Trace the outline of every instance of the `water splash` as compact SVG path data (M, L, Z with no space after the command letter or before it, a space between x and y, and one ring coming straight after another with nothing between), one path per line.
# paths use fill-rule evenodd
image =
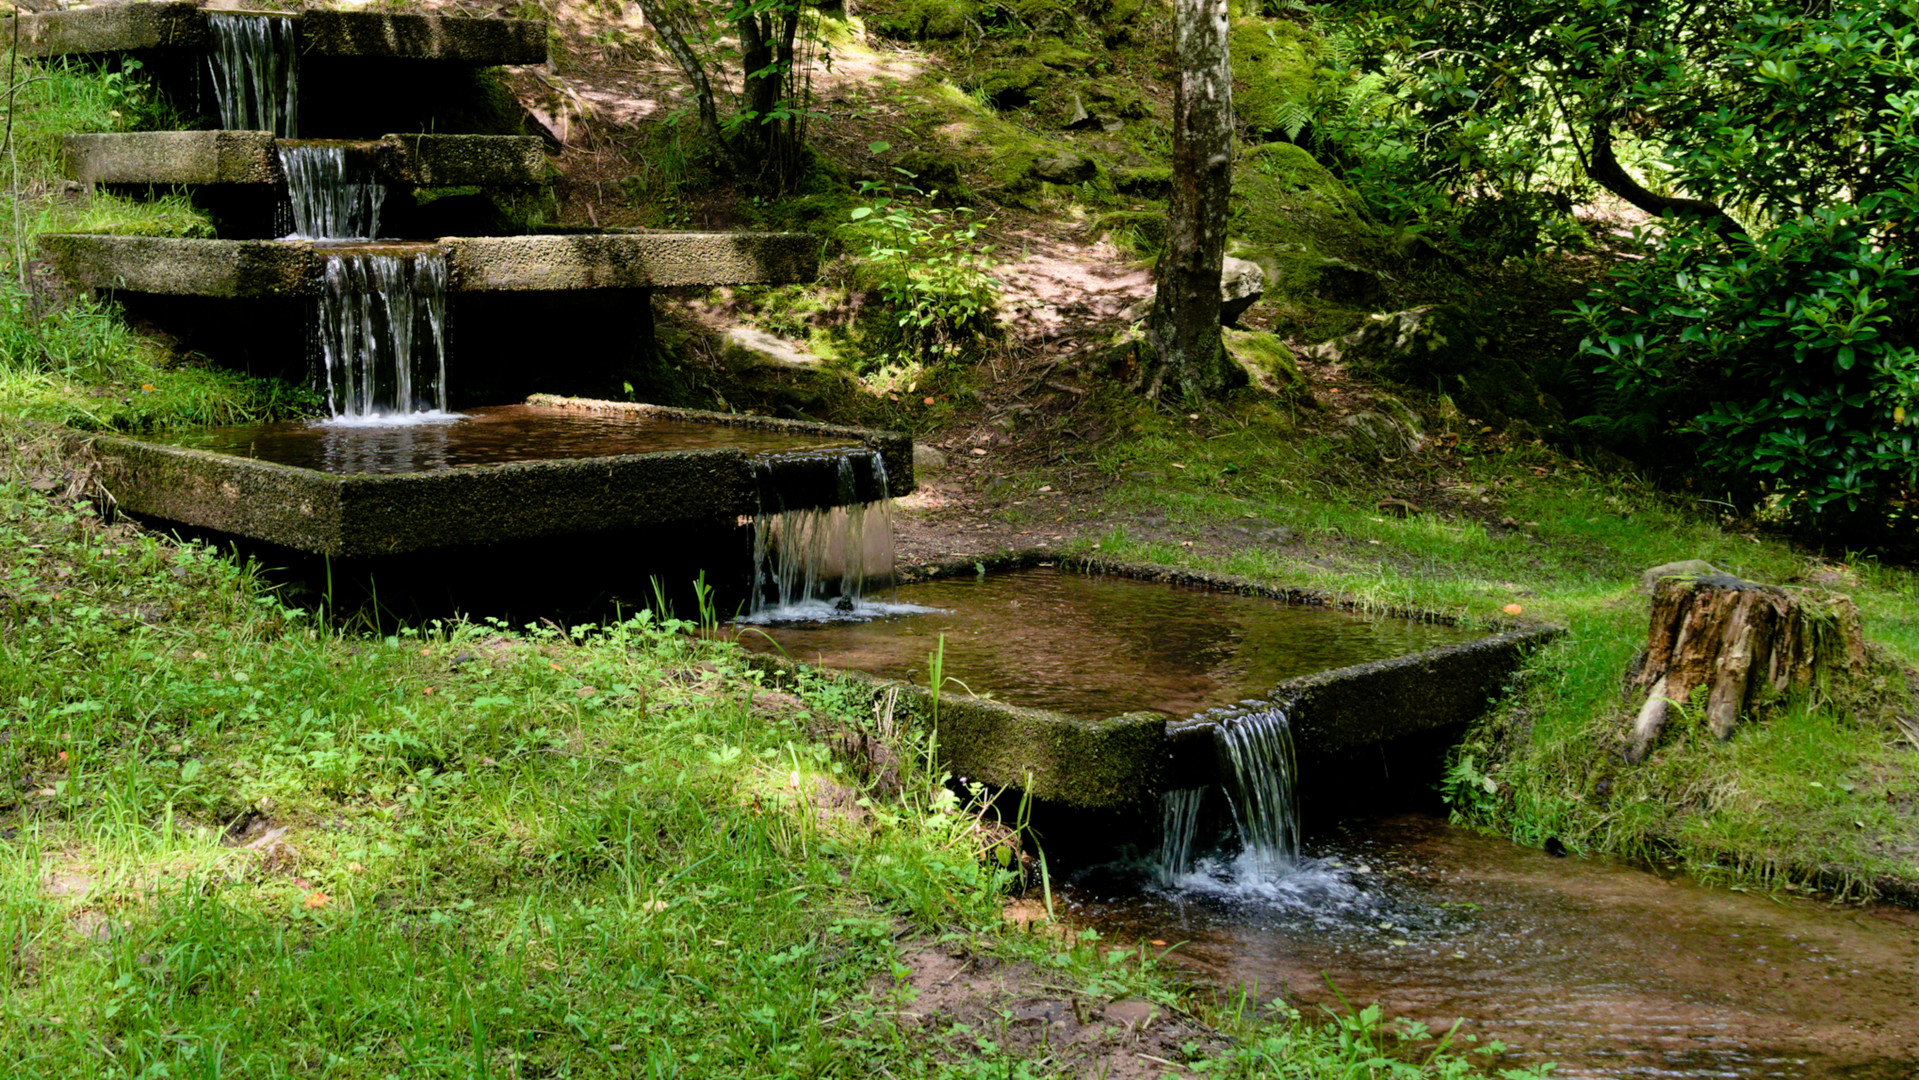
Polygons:
M351 156L347 144L281 141L276 148L286 182L291 228L287 236L303 239L370 240L379 236L380 216L387 188L370 176L370 172Z
M1154 875L1161 885L1171 886L1191 870L1200 825L1200 811L1205 795L1205 788L1188 788L1164 792L1161 796L1162 822L1161 842L1154 862Z
M435 250L400 254L373 252L339 252L327 256L316 332L328 411L335 417L372 418L391 413L446 412L445 318L447 285L446 259L442 252Z
M1214 732L1224 789L1242 847L1239 863L1243 872L1260 877L1278 877L1296 867L1300 851L1300 830L1295 791L1296 760L1286 712L1274 706L1254 709L1219 710Z
M769 495L777 502L781 493L773 479L780 464L793 462L793 455L763 458L759 464L761 511L754 519L754 560L756 584L748 620L761 622L831 618L867 618L896 612L867 598L869 592L891 592L895 569L892 501L883 457L874 450L836 451L836 506L789 511L781 507L767 513L764 504ZM878 486L879 500L856 503L859 493L857 464L866 464Z
M269 131L280 137L293 137L296 132L297 42L293 19L283 16L208 13L208 25L213 41L208 60L221 127L230 130Z

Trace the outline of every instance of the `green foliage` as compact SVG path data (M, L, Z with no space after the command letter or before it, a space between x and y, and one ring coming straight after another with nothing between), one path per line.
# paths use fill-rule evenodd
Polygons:
M908 185L863 181L858 189L867 202L850 210L851 221L861 226L866 246L857 252L862 270L892 309L896 337L893 348L880 362L938 361L956 358L973 342L995 327L999 282L989 275L991 247L984 242L981 224L964 208L950 210L920 205L912 196L931 197Z
M1913 536L1919 495L1919 352L1914 349L1919 273L1908 253L1888 244L1870 206L1834 205L1782 222L1754 243L1725 244L1706 228L1678 229L1645 260L1622 267L1592 302L1577 305L1588 334L1581 348L1610 382L1611 415L1587 418L1587 425L1644 447L1680 441L1693 447L1710 492L1727 491L1742 506L1768 505L1807 525L1858 540Z

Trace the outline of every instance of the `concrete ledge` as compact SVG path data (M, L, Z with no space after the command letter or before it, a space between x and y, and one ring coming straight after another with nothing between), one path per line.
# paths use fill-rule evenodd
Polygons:
M62 154L67 175L88 184L222 185L276 185L284 182L275 138L267 132L226 131L168 131L65 136ZM520 136L393 134L374 142L349 143L351 152L364 156L378 180L397 186L461 186L522 187L543 184L550 169L540 139Z
M819 239L799 233L666 233L662 232L453 238L440 241L449 250L458 287L470 291L533 291L810 281L817 273Z
M736 518L757 512L760 483L789 487L802 506L810 495L832 506L846 497L817 483L821 454L771 459L728 447L472 466L399 474L338 474L121 436L89 436L102 484L120 507L130 512L340 558L357 558L557 536ZM761 427L860 445L896 456L904 442L910 490L910 438L896 434L678 410L659 410L668 418L739 427ZM881 495L869 474L852 494L852 501L869 501Z
M819 240L801 233L635 233L631 234L445 238L434 242L448 254L452 292L547 291L642 288L681 285L774 284L811 280L817 270ZM70 282L85 287L156 294L235 298L317 295L329 248L302 240L217 240L44 233L39 240L41 254Z
M1131 713L1104 719L1088 719L952 694L944 695L938 708L942 764L958 775L1026 791L1037 798L1087 810L1149 809L1158 791L1215 784L1218 767L1213 731L1222 718L1261 707L1285 709L1301 757L1342 755L1360 748L1466 722L1481 716L1532 650L1565 631L1551 626L1516 626L1486 638L1288 680L1263 699L1172 722L1157 713ZM1318 591L1271 587L1225 575L1023 550L983 561L989 571L1004 571L1046 562L1079 572L1167 581L1295 603L1357 610L1357 603ZM870 686L875 700L897 691L897 705L909 718L930 722L932 699L926 688L855 672L839 673ZM977 573L980 562L971 559L902 571L902 581ZM791 676L800 666L778 657L754 653L748 662L776 676ZM1429 613L1399 611L1397 617L1447 621Z
M547 59L545 23L525 20L428 14L309 10L286 13L295 22L302 54L326 57L434 60L487 66L541 64ZM162 49L206 50L210 39L206 12L190 3L144 3L134 2L26 15L19 29L23 56L83 55ZM0 21L0 35L12 38L12 18Z
M612 416L648 416L803 435L821 436L863 445L878 452L885 467L885 495L896 499L911 494L916 488L916 476L913 470L913 438L903 433L734 413L719 413L632 402L619 402L536 394L526 400L530 405ZM788 507L796 509L837 503L837 496L793 490L787 495ZM880 497L879 479L864 469L856 470L856 483L863 492L872 492L869 501ZM797 474L798 463L788 462L788 478ZM836 465L830 483L838 485Z

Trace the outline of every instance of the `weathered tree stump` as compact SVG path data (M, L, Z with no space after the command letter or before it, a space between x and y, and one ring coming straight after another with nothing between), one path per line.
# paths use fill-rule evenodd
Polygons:
M1684 706L1699 687L1709 687L1705 707L1708 726L1720 740L1729 738L1741 717L1760 704L1805 692L1824 693L1840 679L1866 671L1867 657L1857 608L1848 597L1813 595L1750 582L1722 573L1663 577L1653 591L1647 652L1630 685L1648 692L1633 724L1629 760L1642 761L1675 706Z

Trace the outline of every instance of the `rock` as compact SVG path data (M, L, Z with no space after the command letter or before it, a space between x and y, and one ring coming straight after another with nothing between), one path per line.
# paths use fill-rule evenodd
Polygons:
M1256 539L1263 544L1277 546L1291 543L1296 537L1295 530L1282 526L1275 526L1259 530L1254 534Z
M1123 194L1149 198L1165 198L1170 191L1172 175L1171 167L1149 166L1140 168L1120 170L1113 177L1116 190Z
M1543 433L1562 428L1565 420L1557 402L1541 391L1528 371L1495 351L1498 343L1468 312L1450 305L1371 315L1361 327L1343 337L1299 350L1299 356L1327 363L1337 363L1405 385L1447 393L1466 414L1502 426L1522 420Z
M1057 70L1077 72L1092 75L1099 59L1091 52L1059 43L1042 48L1036 55L1035 59L1043 66Z
M947 456L935 447L923 442L915 442L913 448L913 461L915 475L931 475L944 471L948 466Z
M1420 448L1424 444L1421 436L1390 417L1377 412L1363 411L1348 415L1342 422L1350 438L1353 449L1363 456L1386 461L1396 460Z
M983 73L968 82L966 88L979 94L996 108L1009 109L1025 106L1034 100L1039 90L1053 75L1041 62L1028 60L1010 67Z
M924 150L912 150L901 155L894 164L911 174L916 186L922 189L949 189L960 183L960 163L944 153Z
M799 344L750 327L735 327L727 331L720 357L727 376L726 395L736 403L787 415L792 412L811 414L837 398L861 392L861 384L847 373L829 367Z
M1229 356L1245 371L1251 387L1265 393L1278 395L1303 383L1290 349L1275 334L1227 328L1223 330L1224 343Z
M1314 293L1319 298L1354 307L1370 308L1385 296L1385 288L1380 275L1376 272L1339 259L1327 258L1316 269Z
M1221 285L1221 322L1224 327L1237 327L1237 319L1262 297L1264 290L1265 273L1258 263L1229 256L1223 260ZM1151 293L1123 311L1120 316L1126 321L1136 323L1144 320L1151 311L1156 294Z
M1063 150L1037 157L1027 169L1027 174L1034 180L1057 184L1079 184L1093 179L1098 173L1098 165L1090 158L1071 150Z
M1258 301L1264 292L1265 272L1258 264L1251 261L1228 256L1223 261L1221 285L1221 321L1223 326L1236 327L1240 316Z
M1704 560L1691 559L1671 562L1650 568L1642 573L1635 591L1643 595L1652 596L1660 579L1669 576L1691 576L1720 574L1720 570Z

